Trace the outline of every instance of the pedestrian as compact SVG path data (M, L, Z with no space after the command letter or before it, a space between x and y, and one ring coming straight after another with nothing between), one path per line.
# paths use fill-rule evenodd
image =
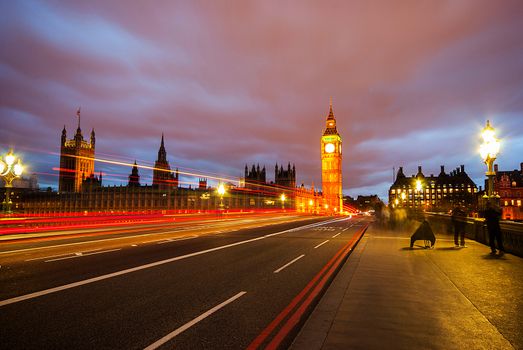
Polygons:
M504 250L501 233L500 225L499 220L500 222L501 213L500 209L492 202L488 200L486 209L484 212L485 221L486 223L489 236L489 241L491 250L491 254L496 254L496 240L497 242L497 247L499 251L500 256L504 254Z
M420 226L419 226L411 237L410 246L412 249L416 240L424 240L425 244L425 248L433 248L436 240L435 236L430 225L426 219L425 219Z
M466 213L459 204L452 210L452 216L451 218L454 230L454 238L455 248L466 248L465 241L465 229L466 221L465 223Z

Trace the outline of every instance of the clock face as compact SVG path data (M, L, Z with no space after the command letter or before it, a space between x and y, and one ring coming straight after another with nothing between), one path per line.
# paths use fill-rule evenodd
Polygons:
M328 153L333 153L335 151L335 147L334 144L330 143L327 143L325 146L325 152Z

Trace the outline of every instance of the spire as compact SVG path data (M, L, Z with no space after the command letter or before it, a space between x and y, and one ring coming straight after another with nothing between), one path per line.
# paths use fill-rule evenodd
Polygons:
M78 118L78 130L80 130L80 123L81 111L81 107L79 107L76 114Z
M93 147L95 146L95 134L94 127L91 132L90 139L92 148Z
M162 132L162 135L160 147L158 153L158 162L166 163L167 161L167 157L165 148L164 143L164 135Z
M62 131L61 140L61 145L64 146L66 142L66 129L64 124L64 127Z
M331 96L329 103L329 113L326 120L326 128L324 131L323 135L338 135L338 133L336 127L336 120L333 111L332 101L332 97Z
M335 119L333 111L333 108L332 97L330 97L329 106L329 114L327 119Z

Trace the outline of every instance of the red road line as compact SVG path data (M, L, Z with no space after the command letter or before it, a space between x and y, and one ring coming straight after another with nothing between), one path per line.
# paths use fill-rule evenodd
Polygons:
M274 350L291 331L295 324L289 326L291 320L298 314L297 320L299 320L303 314L323 287L344 258L353 247L355 243L359 240L367 228L368 224L358 231L348 243L338 251L311 281L306 286L291 302L250 344L247 348L247 350L253 350L258 348L270 335L274 330L305 297L309 291L330 267L329 271L310 295L315 295L312 298L309 296L299 309L294 313L286 324L282 328L275 337L282 338L279 342L274 344L274 338L267 348L273 344ZM281 333L285 327L286 333Z

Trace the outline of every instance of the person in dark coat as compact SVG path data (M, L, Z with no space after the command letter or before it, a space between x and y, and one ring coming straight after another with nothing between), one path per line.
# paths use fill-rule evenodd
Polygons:
M504 250L501 233L500 225L499 220L500 222L501 213L500 209L493 203L490 200L487 204L487 207L484 213L485 220L489 236L489 241L491 249L491 254L496 254L496 246L495 241L497 241L497 245L499 250L500 255L504 255Z
M436 239L434 234L427 220L424 220L411 237L410 248L413 248L414 242L417 240L424 240L425 242L425 246L426 248L430 248L434 246Z
M461 247L464 248L466 247L465 242L465 227L466 223L465 222L466 214L464 210L458 204L452 211L452 215L451 219L454 230L454 239L455 247L457 248ZM459 242L458 240L459 237Z

